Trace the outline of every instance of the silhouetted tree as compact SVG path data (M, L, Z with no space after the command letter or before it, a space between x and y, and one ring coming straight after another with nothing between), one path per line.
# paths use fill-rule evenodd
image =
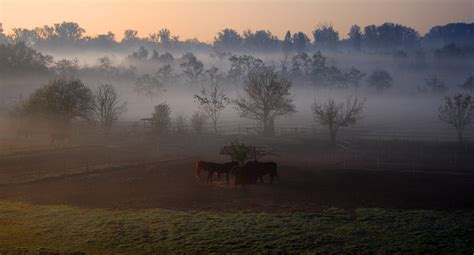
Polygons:
M152 124L154 132L159 136L166 134L170 129L172 122L170 115L171 117L171 109L169 105L165 102L155 106L153 115L152 116Z
M82 38L83 33L85 33L85 30L79 26L80 25L74 22L61 22L63 23L54 24L54 34L57 39L64 41L77 41Z
M226 95L224 90L220 84L220 78L216 73L215 69L210 72L208 72L209 84L201 90L200 94L194 95L194 98L199 107L209 118L212 122L214 127L214 132L217 133L217 123L220 117L221 113L230 102L230 100Z
M100 49L109 49L113 48L116 44L117 43L115 40L115 34L109 31L107 34L100 34L95 37L91 38L87 40L87 44Z
M41 116L57 122L59 124L67 125L73 118L81 118L89 120L91 119L93 113L94 99L92 91L83 84L81 80L73 80L57 79L49 82L49 83L38 89L28 98L24 105L23 111L27 114Z
M462 146L464 141L464 134L465 128L473 123L474 115L474 101L470 95L457 94L457 95L445 97L443 105L439 107L439 116L440 120L455 127L457 132L458 140L459 145Z
M410 49L419 47L420 43L420 37L417 31L409 27L404 26L399 24L390 23L386 22L380 26L371 25L364 27L364 35L363 40L367 47L376 50L381 50Z
M110 129L114 123L126 109L126 103L121 102L120 98L118 94L113 86L109 84L101 84L96 90L94 94L94 106L93 110L94 112L94 116L96 120L104 130L107 134Z
M124 31L124 36L122 40L122 42L133 42L138 40L139 38L137 37L138 33L138 31L130 29Z
M22 42L15 44L0 44L0 74L7 74L11 75L17 73L45 73L49 72L48 67L52 62L52 57L48 55L44 55L31 48L27 46Z
M201 61L197 59L193 53L185 53L180 60L181 61L180 66L182 69L183 74L188 78L190 82L196 82L202 74L204 70L204 65Z
M474 43L474 23L467 24L465 23L451 23L443 26L438 26L432 27L428 33L423 38L424 42L428 44L433 47L437 47L448 44L454 43L460 45L468 45Z
M393 79L391 75L387 71L383 70L376 70L372 72L372 73L368 78L367 82L368 82L369 87L375 88L378 91L382 91L391 87Z
M13 40L13 42L18 43L23 42L26 46L30 47L33 46L38 43L39 39L40 39L36 31L37 30L32 30L20 28L13 28L12 30L13 34L11 36Z
M363 36L361 29L358 25L353 25L350 29L349 34L348 32L349 40L352 46L356 51L360 51L361 49L362 40Z
M278 49L280 43L277 37L273 35L270 31L260 30L255 31L255 33L249 30L248 30L244 32L243 41L244 39L243 44L244 45L246 49L255 51L266 52Z
M243 78L247 75L249 71L253 69L263 67L264 63L261 59L255 58L252 56L247 55L244 55L240 56L233 56L228 60L231 62L231 66L228 74L230 78L235 80L238 81L243 80Z
M322 125L328 127L331 141L333 145L335 145L338 132L340 128L347 127L356 123L360 118L365 105L365 100L360 100L356 98L348 97L345 104L343 103L336 103L334 99L330 99L325 103L320 103L315 99L312 105L312 111L314 119Z
M332 49L335 49L339 40L339 36L338 32L333 29L332 25L328 24L322 24L317 27L313 32L314 42L317 47Z
M282 50L285 56L286 59L290 53L293 49L293 41L292 36L290 31L287 31L285 35L284 39L282 42Z
M267 136L272 136L275 134L274 121L276 117L292 114L296 109L290 94L291 82L287 79L276 72L273 67L264 67L250 70L246 79L242 94L239 94L235 101L240 117L248 118L260 121L263 127L263 134Z
M171 32L169 29L163 28L165 29L161 29L158 33L159 40L161 45L165 48L170 48L174 42L175 41L171 34Z
M306 34L303 33L303 32L299 32L294 34L292 39L294 48L297 52L301 52L305 50L310 43L310 41Z
M243 39L238 32L232 29L227 28L218 33L218 34L214 40L213 46L223 50L236 50L240 49L241 45L242 45Z
M77 78L77 75L79 68L78 60L79 59L75 58L71 60L64 59L59 61L55 63L55 65L53 69L57 76L64 79L73 79Z

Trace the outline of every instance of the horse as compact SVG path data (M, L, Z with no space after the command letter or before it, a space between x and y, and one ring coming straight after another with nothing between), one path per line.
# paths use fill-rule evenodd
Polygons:
M219 179L222 178L219 176L223 173L226 173L226 180L228 184L229 182L229 174L234 167L234 166L238 165L238 162L232 161L234 162L229 162L224 164L220 164L212 162L198 161L196 161L195 164L196 177L200 176L201 171L206 171L208 172L207 183L212 183L212 176L214 173L217 174Z
M233 162L229 162L222 164L217 164L216 166L213 170L217 173L219 180L221 179L220 175L223 173L227 174L226 175L226 182L229 183L229 175L234 167L238 166L240 164L236 161L231 161Z
M268 174L270 177L270 184L274 183L273 182L274 177L277 177L279 180L279 177L277 169L277 164L274 162L268 162L248 161L244 167L244 169L248 169L247 173L251 175L250 176L252 183L256 183L256 180L259 179L261 183L264 183L263 179L263 175L264 176Z
M51 133L50 136L50 145L54 145L55 146L59 144L62 145L64 145L71 142L71 135L68 133L62 132L58 132L56 133Z

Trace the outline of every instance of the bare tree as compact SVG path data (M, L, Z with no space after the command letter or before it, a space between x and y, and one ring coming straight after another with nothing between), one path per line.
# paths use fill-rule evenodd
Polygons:
M473 124L474 114L474 101L470 95L466 94L459 94L452 96L448 96L444 98L444 105L439 107L439 116L440 120L451 125L455 127L457 132L458 138L458 142L460 146L463 144L464 136L464 131L467 126Z
M194 99L198 104L200 108L211 120L213 124L215 133L217 133L217 123L221 113L230 102L230 100L225 93L224 89L220 85L220 79L214 75L210 75L209 80L209 85L201 90L200 95L194 95Z
M343 103L336 103L334 99L330 99L325 103L316 102L316 98L312 105L312 110L314 119L322 125L329 127L330 137L332 144L336 144L336 140L338 132L340 128L355 124L361 117L362 112L365 106L365 99L361 100L357 98L348 97L345 104Z
M260 121L263 125L263 135L272 136L275 134L274 123L275 118L279 116L289 115L296 111L290 92L291 82L287 79L275 71L273 67L264 67L260 68L257 68L250 71L245 81L244 90L235 101L240 116Z
M109 131L113 124L120 116L126 109L126 103L121 101L119 96L114 87L110 84L103 84L98 87L94 94L94 112L95 118L100 124L103 129L107 132Z

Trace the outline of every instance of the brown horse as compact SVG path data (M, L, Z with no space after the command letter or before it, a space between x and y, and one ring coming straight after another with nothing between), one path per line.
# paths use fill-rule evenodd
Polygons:
M226 180L228 184L229 182L229 174L234 167L238 165L238 162L230 162L223 164L214 163L214 162L197 161L195 162L195 166L196 176L199 177L201 172L202 171L206 171L208 172L207 183L212 183L212 176L213 174L217 174L219 179L221 179L221 174L225 173L226 175Z
M234 168L234 173L236 176L236 184L255 184L259 178L261 183L264 183L263 176L268 175L270 176L270 184L272 184L275 177L279 179L277 168L277 164L274 162L268 162L248 161L244 167Z
M250 167L254 169L254 173L259 179L261 183L265 183L263 181L263 176L268 175L270 176L270 184L272 184L275 177L279 180L279 175L277 169L277 164L274 162L265 162L251 161L246 163L246 165L250 165Z

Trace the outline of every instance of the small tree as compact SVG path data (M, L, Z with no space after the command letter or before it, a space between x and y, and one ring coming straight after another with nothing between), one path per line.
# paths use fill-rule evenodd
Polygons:
M191 125L193 129L198 135L202 134L204 127L205 124L207 120L207 118L206 114L200 111L197 111L192 115L191 120Z
M374 88L379 92L389 88L392 86L393 79L391 75L387 71L383 70L375 70L368 78L367 82L370 87Z
M272 136L275 134L274 121L276 117L290 114L296 111L290 93L291 83L289 80L279 74L271 67L262 67L250 71L245 82L243 94L242 92L235 101L240 116L260 121L263 125L263 131L264 135Z
M343 103L336 103L334 99L330 99L325 103L320 103L315 100L312 105L312 110L314 119L322 125L328 127L332 144L336 144L336 140L338 132L340 128L355 124L360 118L365 105L365 100L359 100L356 98L348 97L345 104Z
M224 89L220 85L218 78L212 77L208 86L209 87L204 87L201 91L199 95L194 95L194 99L198 104L200 108L211 120L213 124L214 128L214 132L217 133L217 123L221 113L230 102L230 100L225 93Z
M103 129L107 132L109 131L113 124L120 116L126 109L126 103L121 101L118 94L115 90L113 86L109 84L104 84L99 86L95 92L94 97L94 112L95 118L100 124Z
M171 109L169 105L165 103L162 103L156 106L155 107L154 112L152 116L153 129L156 134L160 136L168 132L172 122L170 115L171 113Z
M439 107L439 116L440 120L451 125L456 128L458 138L458 142L460 146L463 144L464 136L464 132L465 128L473 123L474 115L474 101L470 95L457 94L453 96L448 96L444 98L444 104Z

